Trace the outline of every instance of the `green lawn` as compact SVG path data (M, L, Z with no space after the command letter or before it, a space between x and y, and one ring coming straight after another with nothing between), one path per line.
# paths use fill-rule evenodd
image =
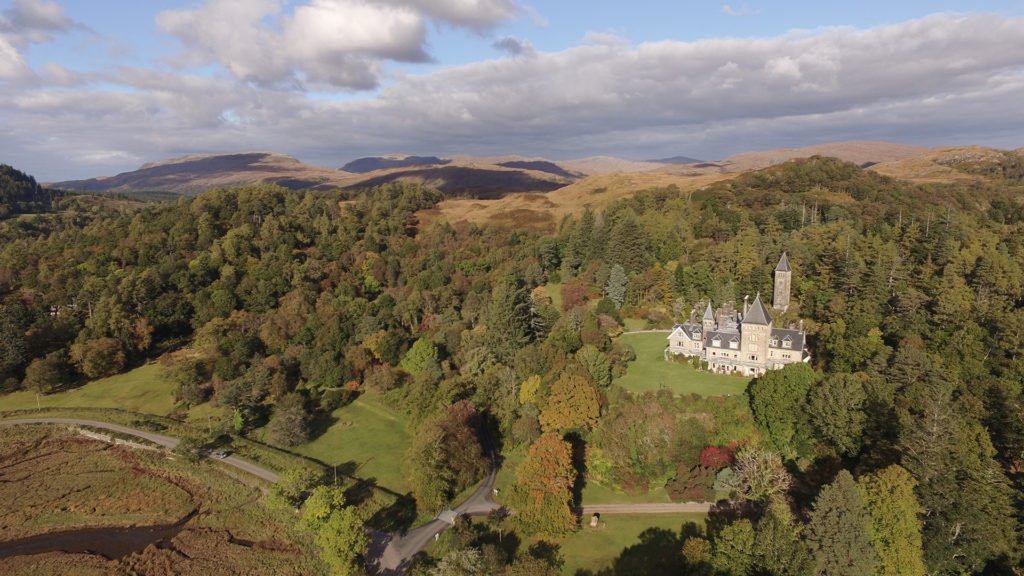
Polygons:
M367 393L361 396L352 403L333 412L331 416L333 423L324 433L312 441L296 447L293 451L331 465L352 463L356 466L353 474L361 478L375 478L378 485L400 493L408 492L408 488L401 474L401 463L405 453L411 442L404 415L383 404L379 396Z
M166 415L172 412L175 402L173 397L174 385L165 378L165 368L159 364L151 363L121 374L97 380L75 389L54 394L38 396L38 406L44 408L116 408L149 414ZM37 397L35 393L27 391L20 391L0 396L0 410L37 409Z
M626 548L641 544L641 533L651 528L659 530L659 538L647 538L646 543L626 552L629 561L622 561L631 568L623 573L644 573L644 563L666 558L677 559L681 548L681 533L683 525L691 521L703 527L705 514L606 515L602 517L603 527L589 528L589 517L583 519L583 527L576 533L563 540L560 544L562 557L565 561L562 573L571 576L579 570L597 571L611 566L622 555Z
M644 503L666 503L672 502L663 486L652 486L647 494L631 495L594 482L588 482L583 486L582 505L603 504Z
M749 383L749 378L716 374L710 372L696 370L684 363L665 361L664 356L668 333L652 333L624 334L617 341L632 346L638 358L629 365L626 374L616 380L617 384L632 392L656 391L665 388L681 395L694 393L705 396L742 394Z
M546 294L552 299L552 305L561 312L562 298L562 294L561 292L563 284L559 283L549 283L544 286Z
M625 331L634 331L643 330L647 327L647 322L645 319L637 318L623 318L623 322Z

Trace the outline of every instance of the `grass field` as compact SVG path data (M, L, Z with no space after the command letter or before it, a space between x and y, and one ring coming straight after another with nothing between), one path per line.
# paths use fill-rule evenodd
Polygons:
M658 572L650 562L667 562L676 569L666 573L682 573L678 561L683 539L681 532L684 525L690 521L702 527L706 518L703 514L661 514L655 515L603 515L603 526L596 529L588 527L589 518L584 519L584 528L560 542L561 552L565 562L562 573L571 576L579 570L596 571L614 566L614 573L627 574L641 574Z
M378 485L403 494L408 490L401 473L401 462L412 439L407 430L404 415L383 404L379 396L371 394L364 394L352 403L333 412L331 416L333 422L324 433L312 441L294 448L295 452L321 461L329 465L354 464L354 470L347 470L360 478L375 478Z
M561 311L562 301L562 290L563 284L550 282L543 286L546 293L552 300L552 304L557 310Z
M582 505L603 504L642 503L665 503L672 502L663 486L652 486L647 494L637 494L633 495L614 490L606 486L589 481L584 487L582 495Z
M626 334L620 337L618 341L633 347L638 358L628 366L627 373L614 382L632 392L643 392L667 389L679 395L694 393L705 396L742 394L750 380L742 377L715 374L710 372L696 370L686 364L666 361L664 355L668 333L648 333Z
M49 395L38 395L38 407L47 408L118 408L147 414L166 415L172 412L175 402L173 397L174 385L165 378L165 368L159 364L151 363L124 373L94 381L75 389ZM21 391L0 396L0 410L37 409L37 394L27 391Z

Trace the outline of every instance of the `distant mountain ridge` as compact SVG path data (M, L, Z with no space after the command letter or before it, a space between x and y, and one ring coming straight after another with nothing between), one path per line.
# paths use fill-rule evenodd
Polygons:
M411 156L391 157L385 156L383 157L364 157L346 163L341 169L347 172L356 173L366 173L381 170L396 168L432 166L446 165L452 162L448 159L442 159L435 156Z
M657 159L646 160L646 162L665 164L698 164L703 162L703 160L696 159L686 156L674 156L672 157Z
M211 188L256 183L273 183L292 189L350 189L399 181L419 182L436 187L450 196L491 199L522 192L547 192L602 175L629 174L669 175L673 177L691 177L719 174L734 174L816 155L835 157L883 172L899 174L915 164L927 168L940 178L963 173L947 166L915 158L937 149L888 142L846 141L795 148L787 148L739 153L718 161L701 161L685 156L672 156L653 161L638 161L609 156L598 156L568 160L552 160L530 156L404 155L363 157L349 162L341 169L313 166L287 155L270 152L248 152L188 156L144 164L138 169L113 176L58 182L48 186L75 191L166 192L192 195Z
M278 184L291 189L316 188L324 186L340 187L344 185L343 173L333 170L323 169L307 165L290 156L267 152L245 152L247 153L189 156L145 164L137 170L123 173L114 176L52 183L49 187L78 191L98 192L115 191L165 191L189 194L198 193L210 188L261 182Z
M378 157L363 158L345 165L355 171L325 168L305 164L290 156L267 152L246 152L229 154L189 156L145 164L137 170L112 176L50 183L49 188L91 192L169 192L191 195L213 188L259 183L275 184L291 189L353 189L403 181L419 182L434 187L448 195L491 199L522 192L548 192L572 183L584 175L567 171L553 163L539 161L509 162L504 165L464 157L459 163L431 156Z
M770 166L794 159L815 156L824 156L833 157L860 165L893 161L925 153L932 149L928 147L880 141L842 141L795 148L785 148L746 152L735 154L721 161L719 165L727 172L741 172Z

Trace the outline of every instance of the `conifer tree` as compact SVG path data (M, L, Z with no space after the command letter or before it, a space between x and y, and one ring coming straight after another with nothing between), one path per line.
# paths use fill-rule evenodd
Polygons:
M823 487L815 502L807 529L807 540L819 574L827 576L872 576L879 560L871 541L871 524L870 517L852 476L847 470L841 470L833 483Z
M606 297L615 303L617 309L621 308L625 299L627 282L628 284L628 279L623 268L620 264L616 263L612 268L606 285L604 291Z

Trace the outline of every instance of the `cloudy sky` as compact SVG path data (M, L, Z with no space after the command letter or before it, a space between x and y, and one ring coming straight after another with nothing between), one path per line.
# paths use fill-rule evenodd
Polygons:
M858 2L653 0L226 0L0 0L0 162L12 164L44 181L115 174L154 160L195 153L271 150L290 154L310 163L333 167L359 156L393 153L438 154L517 154L561 159L606 154L638 159L678 155L714 159L745 150L853 139L879 139L928 145L979 144L1001 147L1024 147L1024 3L1019 1L863 0Z

